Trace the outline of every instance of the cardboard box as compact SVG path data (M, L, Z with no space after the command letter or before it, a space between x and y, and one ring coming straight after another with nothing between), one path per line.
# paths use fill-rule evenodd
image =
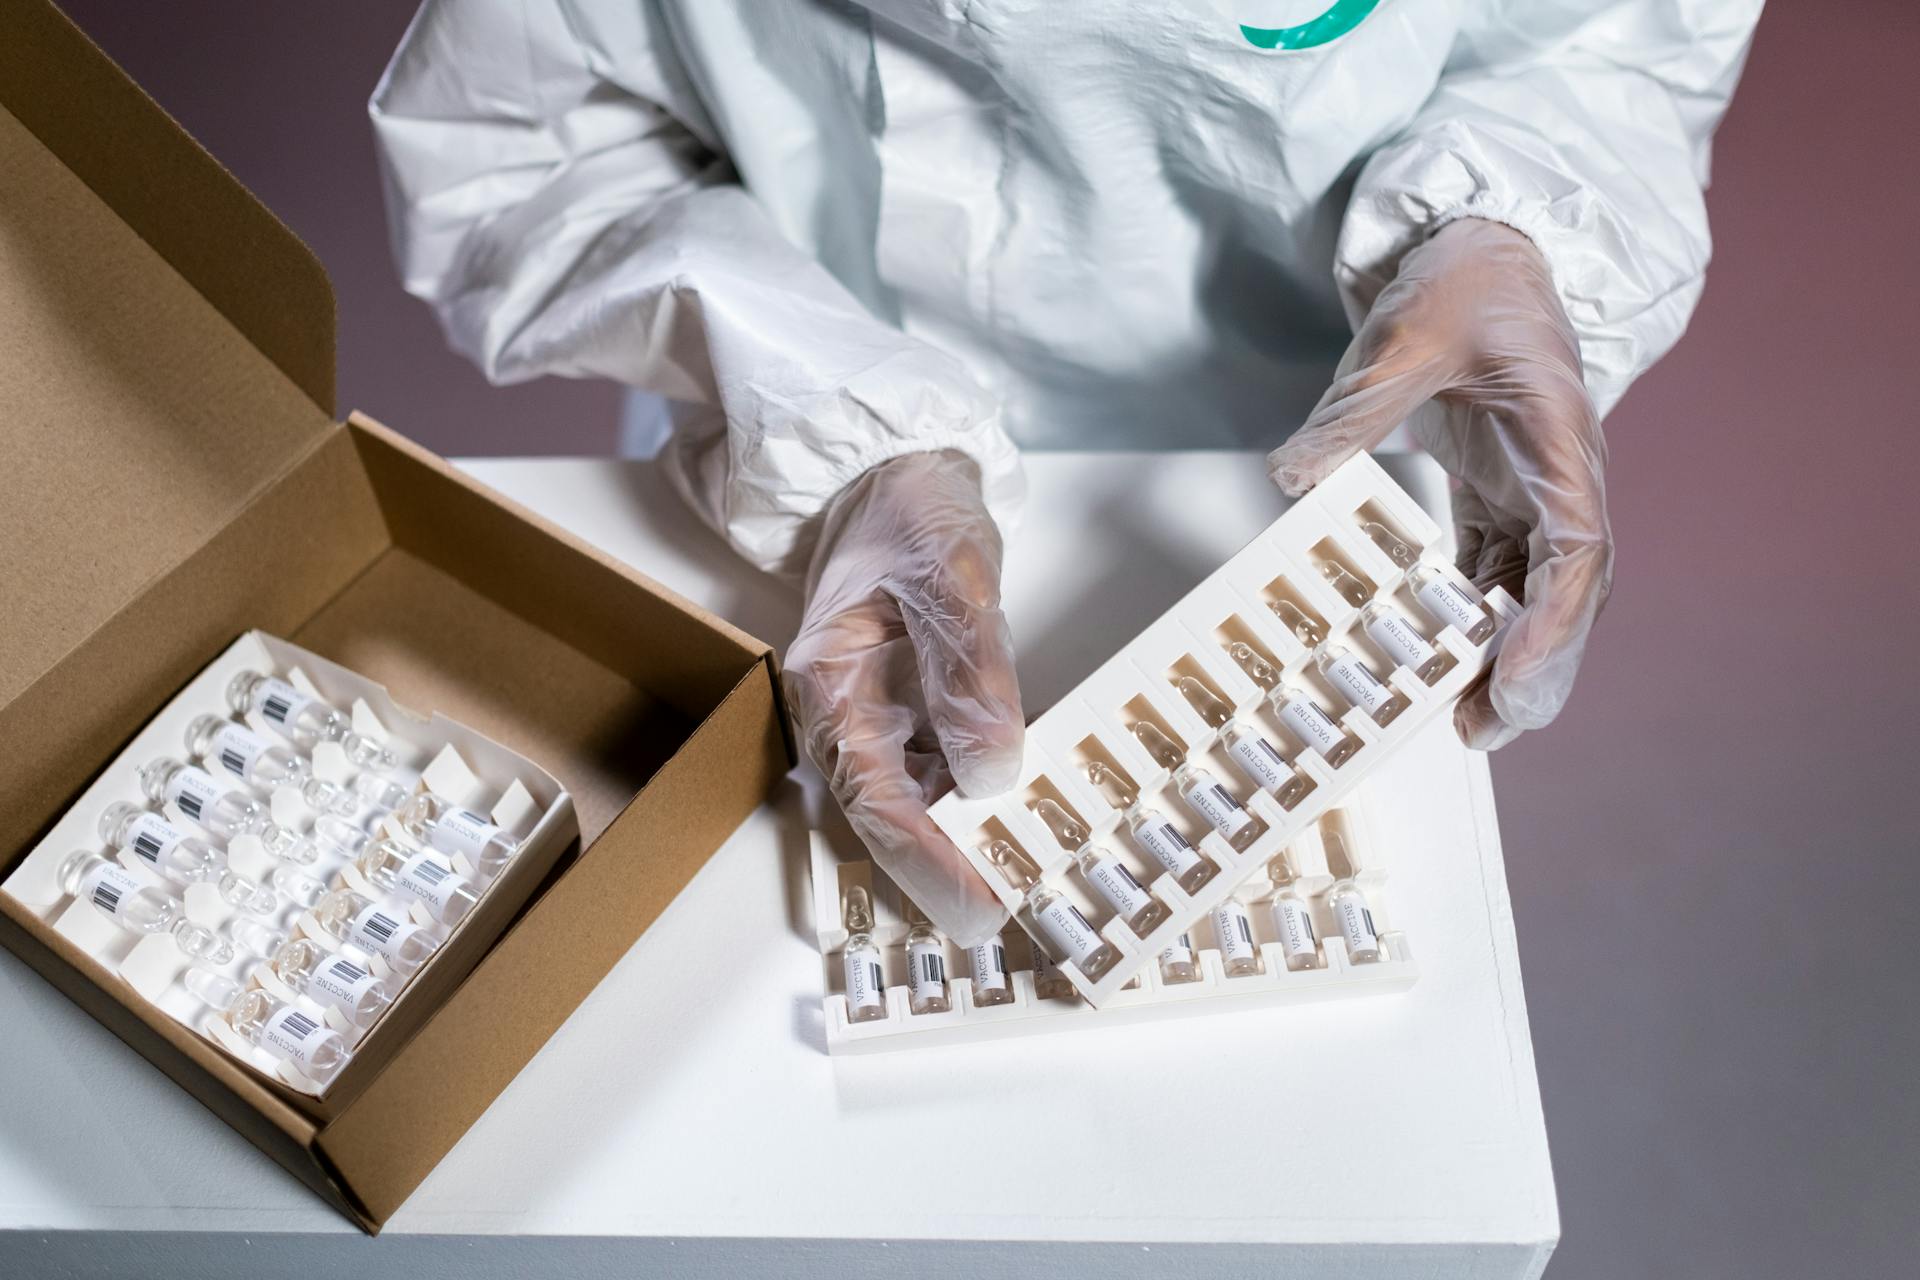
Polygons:
M443 969L433 999L411 998L404 1033L381 1037L321 1101L245 1072L201 1038L121 997L101 967L17 905L0 898L0 942L365 1229L376 1231L793 762L768 648L455 472L446 463L362 415L333 421L333 300L314 257L46 2L0 0L0 434L8 459L0 484L0 878L7 873L139 727L237 634L259 627L383 683L402 704L444 712L546 767L574 798L580 834L496 940Z

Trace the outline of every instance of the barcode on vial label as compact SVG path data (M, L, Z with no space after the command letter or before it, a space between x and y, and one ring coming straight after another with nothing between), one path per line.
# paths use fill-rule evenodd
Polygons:
M121 901L121 887L104 881L95 885L91 895L92 902L98 909L109 914L116 914Z
M1186 849L1191 847L1186 839L1178 830L1169 823L1163 825L1161 829L1166 840L1177 849Z
M131 850L137 855L150 863L156 863L162 848L162 841L149 832L142 831L135 835Z
M378 911L368 914L361 926L362 932L380 944L388 943L398 926L398 922Z
M336 959L329 966L329 972L335 977L346 983L352 983L357 982L367 976L368 971L343 959Z
M238 776L244 777L246 759L241 753L231 748L222 748L219 755L220 763L230 772Z
M1125 865L1115 860L1112 864L1115 872L1134 890L1141 891L1142 887Z
M921 965L921 979L924 984L944 984L945 979L944 964L944 957L931 953L925 953L920 957Z
M276 692L268 695L263 705L262 713L266 718L284 726L291 710L291 704L284 695Z
M1243 944L1251 945L1252 941L1248 918L1243 915L1235 915L1234 920L1235 930Z
M1006 970L1006 964L1003 945L996 941L992 946L992 951L995 971L1003 974Z
M297 1040L303 1040L314 1031L318 1029L318 1023L303 1013L296 1011L290 1011L282 1018L280 1024L281 1029Z
M1277 765L1286 767L1286 760L1279 751L1263 738L1256 739L1258 748Z
M429 859L420 861L413 871L430 887L437 885L451 873L450 869Z
M1368 936L1377 937L1377 933L1371 913L1369 909L1363 907L1362 914L1365 920Z
M1241 807L1236 799L1219 784L1214 784L1210 789L1225 811L1231 813Z
M869 965L869 976L870 990L876 994L884 990L884 980L880 964L876 961L871 961Z
M182 790L176 798L176 803L181 810L196 822L202 818L202 805L201 798L196 794Z

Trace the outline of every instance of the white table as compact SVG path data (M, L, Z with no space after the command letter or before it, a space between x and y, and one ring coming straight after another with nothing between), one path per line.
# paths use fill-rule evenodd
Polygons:
M742 827L398 1213L380 1240L370 1242L7 954L0 965L0 1274L280 1275L515 1276L561 1266L578 1275L1007 1276L1040 1272L1094 1276L1537 1277L1558 1237L1558 1219L1487 768L1438 724L1421 734L1375 784L1409 801L1379 824L1394 853L1391 895L1423 965L1419 985L1400 996L841 1060L825 1056L819 1026L820 965L805 920L806 820L821 812L816 780L805 770ZM1011 541L1006 594L1030 713L1046 705L1280 511L1280 502L1249 455L1035 455L1030 516ZM752 575L686 513L648 464L568 460L471 462L471 472L760 635L790 635L799 603L791 590ZM1211 1082L1191 1103L1176 1107L1159 1083L1187 1077Z

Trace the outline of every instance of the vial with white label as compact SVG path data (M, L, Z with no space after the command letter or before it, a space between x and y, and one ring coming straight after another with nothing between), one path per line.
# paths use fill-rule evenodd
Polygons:
M1085 775L1111 807L1117 810L1124 811L1133 807L1139 800L1138 791L1127 778L1116 769L1102 761L1095 760L1086 764Z
M88 904L95 911L131 934L170 934L182 953L217 966L230 963L235 955L231 944L213 930L187 919L182 902L157 887L144 884L134 872L91 851L79 850L67 856L56 873L62 892Z
M1434 621L1444 626L1452 626L1463 634L1470 644L1480 645L1491 637L1498 626L1498 619L1473 587L1461 585L1431 565L1421 564L1410 571L1409 580L1415 599Z
M1034 864L1008 840L995 838L981 848L988 861L998 869L1012 887L1022 893L1039 934L1092 981L1096 981L1119 960L1119 952L1105 940L1072 902L1040 882Z
M1253 933L1251 919L1243 904L1230 897L1214 908L1209 916L1226 976L1230 978L1254 975L1264 972L1259 948Z
M1189 675L1181 675L1174 683L1175 688L1209 727L1217 729L1225 725L1232 717L1232 708L1198 679Z
M848 888L843 899L843 922L849 935L842 954L844 983L849 1020L857 1023L883 1019L887 1016L884 975L881 954L872 936L873 916L870 896L864 887L856 885Z
M1317 566L1325 580L1344 601L1356 608L1363 607L1371 598L1371 591L1364 582L1343 566L1328 557L1317 560Z
M1318 967L1319 944L1315 934L1310 907L1297 891L1297 875L1287 850L1283 851L1269 863L1269 875L1274 891L1270 905L1275 931L1287 969L1295 972Z
M1355 881L1357 866L1352 853L1351 834L1342 811L1334 810L1320 819L1319 832L1330 872L1336 880L1326 893L1329 910L1344 936L1349 961L1357 964L1376 963L1383 958L1382 948L1367 899Z
M1012 1003L1014 996L1006 966L1005 946L998 936L969 949L969 968L972 980L972 1004L982 1007L994 1007Z
M325 1087L338 1073L348 1056L342 1037L315 1017L291 1004L280 1002L259 987L243 991L235 981L196 967L183 975L183 982L195 996L215 1010L243 1041L267 1051L271 1056L291 1066L319 1086Z
M478 895L469 880L455 871L437 851L411 849L390 839L373 840L354 860L354 865L374 887L407 901L419 903L433 920L450 926L458 923L476 905Z
M1221 835L1236 852L1246 850L1267 831L1265 822L1245 808L1238 799L1205 770L1191 766L1183 766L1174 773L1173 782L1183 800Z
M195 766L167 757L157 757L139 771L143 792L154 805L171 804L189 819L216 836L229 842L243 835L254 835L270 855L294 864L311 864L318 855L318 847L298 834L273 822L267 807L237 783L222 780Z
M320 742L338 742L351 763L362 769L389 770L398 764L394 753L382 744L353 730L348 715L317 697L306 695L288 681L247 669L236 675L227 688L228 703L236 714L256 713L275 731L309 755Z
M209 714L198 717L187 728L185 742L189 756L263 791L289 789L315 812L350 814L359 807L356 798L341 787L313 776L310 761L285 747L279 746L242 724Z
M448 855L463 854L482 877L492 879L519 850L520 841L491 820L489 816L451 803L433 792L427 791L414 796L399 812L400 825L415 840Z
M224 855L206 842L171 824L160 815L125 802L115 802L101 815L97 832L109 846L131 852L159 876L183 887L201 882L212 883L224 901L243 910L262 915L274 912L279 904L275 893L232 871Z
M1160 953L1158 961L1163 982L1172 985L1184 984L1199 980L1201 973L1189 934L1183 932L1174 942Z
M270 969L296 991L319 1003L339 1009L344 1017L356 1027L369 1027L394 1000L387 983L369 970L341 956L333 954L309 938L291 939L269 962Z
M412 922L404 908L376 901L345 887L328 892L313 909L313 917L321 929L338 941L380 958L394 974L404 978L416 972L440 945L431 933Z
M1305 748L1317 752L1332 768L1339 768L1358 751L1362 743L1310 697L1296 687L1283 683L1269 694L1269 706L1283 727Z
M1268 601L1269 611L1287 628L1302 645L1309 649L1316 647L1328 637L1325 625L1294 602L1284 599Z
M1038 999L1074 1001L1078 999L1078 992L1045 948L1035 943L1030 948L1033 957L1035 993Z
M1082 876L1135 935L1145 937L1169 917L1170 912L1166 905L1139 883L1125 864L1108 850L1096 845L1087 845L1076 856L1076 863Z
M1358 706L1382 726L1388 725L1411 705L1408 697L1381 680L1359 655L1341 645L1327 644L1315 656L1316 665L1326 679L1351 705Z
M1373 602L1360 612L1362 626L1369 639L1396 664L1412 671L1416 678L1429 685L1436 683L1454 664L1451 657L1431 644L1404 614L1384 603Z
M909 929L906 946L909 974L909 1010L914 1015L949 1012L952 1006L947 984L945 940L915 904L908 903Z
M1313 781L1295 769L1264 735L1237 720L1229 724L1223 736L1229 758L1243 775L1257 787L1272 794L1283 809L1290 811L1313 789Z
M1172 876L1177 884L1190 895L1218 874L1219 868L1209 856L1194 847L1178 829L1160 812L1148 807L1131 814L1124 823L1136 845Z
M1360 523L1360 528L1399 569L1409 569L1416 562L1418 554L1415 549L1382 523L1376 520L1366 520Z

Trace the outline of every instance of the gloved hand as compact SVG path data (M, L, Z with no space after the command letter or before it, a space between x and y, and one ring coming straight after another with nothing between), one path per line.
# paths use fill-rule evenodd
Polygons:
M1342 361L1337 378L1304 426L1268 458L1270 476L1288 494L1302 494L1356 451L1372 448L1405 419L1417 440L1459 481L1453 501L1461 571L1483 588L1502 584L1526 606L1503 642L1491 679L1462 699L1455 713L1456 729L1470 746L1491 750L1551 721L1565 703L1595 619L1610 591L1613 551L1604 498L1605 447L1597 414L1584 385L1578 340L1554 289L1547 263L1527 237L1499 223L1464 218L1446 226L1408 254L1367 315Z
M969 795L992 794L1016 783L1025 731L1008 626L999 608L1002 546L997 528L983 505L978 469L964 454L949 451L901 456L868 470L835 497L809 568L805 615L785 662L787 697L811 757L879 866L960 946L978 945L1004 925L1006 914L983 880L927 815L926 806L953 782Z

